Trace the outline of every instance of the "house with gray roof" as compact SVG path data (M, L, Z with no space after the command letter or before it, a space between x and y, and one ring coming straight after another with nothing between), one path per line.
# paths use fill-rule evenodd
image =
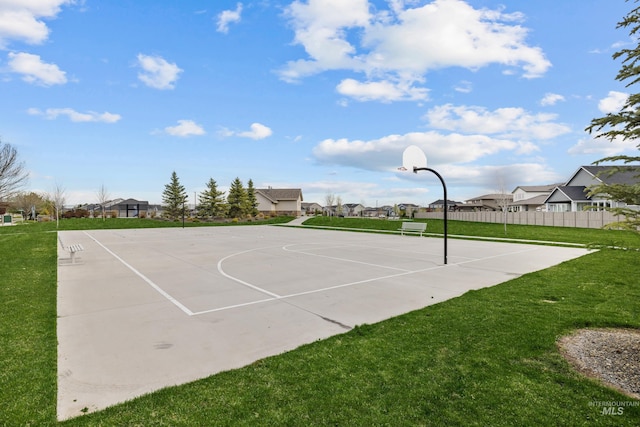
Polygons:
M510 206L512 207L512 211L518 212L527 211L542 211L546 210L545 201L547 198L555 188L562 185L562 183L557 183L555 184L532 186L518 186L512 191L513 201Z
M606 194L589 196L589 188L601 184L622 184L631 185L639 183L640 179L635 168L639 166L621 167L622 171L611 175L607 173L612 170L611 166L581 166L564 185L557 186L545 200L545 204L549 212L575 212L587 209L603 210L607 208L625 207L630 208L636 208L633 206L628 206L623 202L608 199Z
M302 205L303 198L301 189L275 189L270 187L266 189L256 189L255 193L258 204L257 208L259 212L265 215L283 215L300 216L302 212Z

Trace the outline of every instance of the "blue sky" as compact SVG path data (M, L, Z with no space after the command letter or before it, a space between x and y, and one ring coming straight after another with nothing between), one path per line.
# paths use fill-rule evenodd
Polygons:
M584 131L592 119L620 109L630 90L614 79L621 63L610 58L618 49L637 46L625 30L615 27L636 3L619 0L486 0L386 1L348 0L174 1L152 0L0 0L0 139L16 148L30 173L28 190L51 193L56 186L64 188L67 204L94 203L101 185L114 197L135 198L157 204L173 170L186 188L190 202L212 177L225 192L235 177L259 187L302 188L305 201L323 203L329 192L347 202L372 206L397 203L427 204L442 197L442 189L435 175L398 172L404 148L416 144L426 153L429 164L446 179L450 200L461 200L522 185L539 185L566 181L578 167L613 154L638 154L634 142L596 140Z

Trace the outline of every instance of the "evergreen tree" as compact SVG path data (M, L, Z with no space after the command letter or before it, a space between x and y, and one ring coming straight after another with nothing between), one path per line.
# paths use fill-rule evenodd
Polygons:
M206 218L223 216L226 210L224 196L224 192L218 190L216 181L212 178L206 183L207 189L200 193L198 198L199 204L197 208L198 214L201 217Z
M246 211L248 215L254 216L258 215L259 212L257 208L258 202L256 197L254 185L252 180L250 179L247 185L247 207Z
M164 215L170 219L176 220L182 217L185 213L185 208L184 206L188 198L185 188L180 183L175 170L172 174L170 183L165 185L165 189L162 195Z
M246 215L247 199L247 193L242 183L238 177L231 184L227 197L228 209L228 213L229 217L234 218L241 218Z
M604 117L593 119L586 129L589 133L595 133L595 138L605 138L614 143L618 140L636 140L640 135L640 94L636 93L630 95L618 113L609 113ZM606 157L593 163L598 164L610 161L624 162L623 165L613 167L607 172L610 176L619 173L635 173L639 183L633 184L603 184L590 188L590 195L599 194L607 194L611 200L624 202L628 205L640 205L640 166L627 164L640 161L640 156L629 156L621 155ZM630 87L640 83L640 43L633 48L623 49L613 54L613 59L622 58L622 66L615 79L621 82L627 82L626 87ZM625 216L625 221L609 224L608 227L621 227L632 230L638 231L640 224L640 212L627 208L612 208L613 213ZM622 21L618 23L617 28L628 28L631 38L637 41L640 30L640 7L634 7ZM640 143L636 146L640 149Z

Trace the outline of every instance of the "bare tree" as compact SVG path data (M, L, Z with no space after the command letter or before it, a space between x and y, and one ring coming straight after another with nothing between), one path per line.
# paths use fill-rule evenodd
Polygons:
M329 217L331 217L332 213L332 209L334 204L335 199L335 195L333 193L329 192L328 192L325 197L325 205L328 212Z
M7 198L11 197L15 192L25 184L28 178L28 173L24 168L24 163L19 162L17 150L9 144L3 143L0 140L0 202Z
M65 201L65 190L60 183L56 183L53 191L50 196L50 200L52 201L55 211L56 215L56 227L59 228L59 221L60 211L63 209Z
M503 217L504 231L505 237L507 234L507 220L509 207L512 202L512 194L507 192L505 183L505 179L504 174L500 173L497 178L498 182L499 192L498 204L502 212Z
M344 209L342 200L341 196L337 196L336 199L336 212L338 216L344 216Z
M102 216L103 222L105 219L105 206L110 197L109 193L104 185L105 184L102 184L99 189L97 193L97 198L102 210Z

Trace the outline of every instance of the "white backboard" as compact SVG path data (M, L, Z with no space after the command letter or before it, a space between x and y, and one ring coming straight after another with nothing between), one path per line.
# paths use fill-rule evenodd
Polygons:
M425 168L427 165L427 159L425 153L418 147L414 145L411 145L404 150L403 155L403 161L402 165L404 170L413 171L414 167L421 168Z

